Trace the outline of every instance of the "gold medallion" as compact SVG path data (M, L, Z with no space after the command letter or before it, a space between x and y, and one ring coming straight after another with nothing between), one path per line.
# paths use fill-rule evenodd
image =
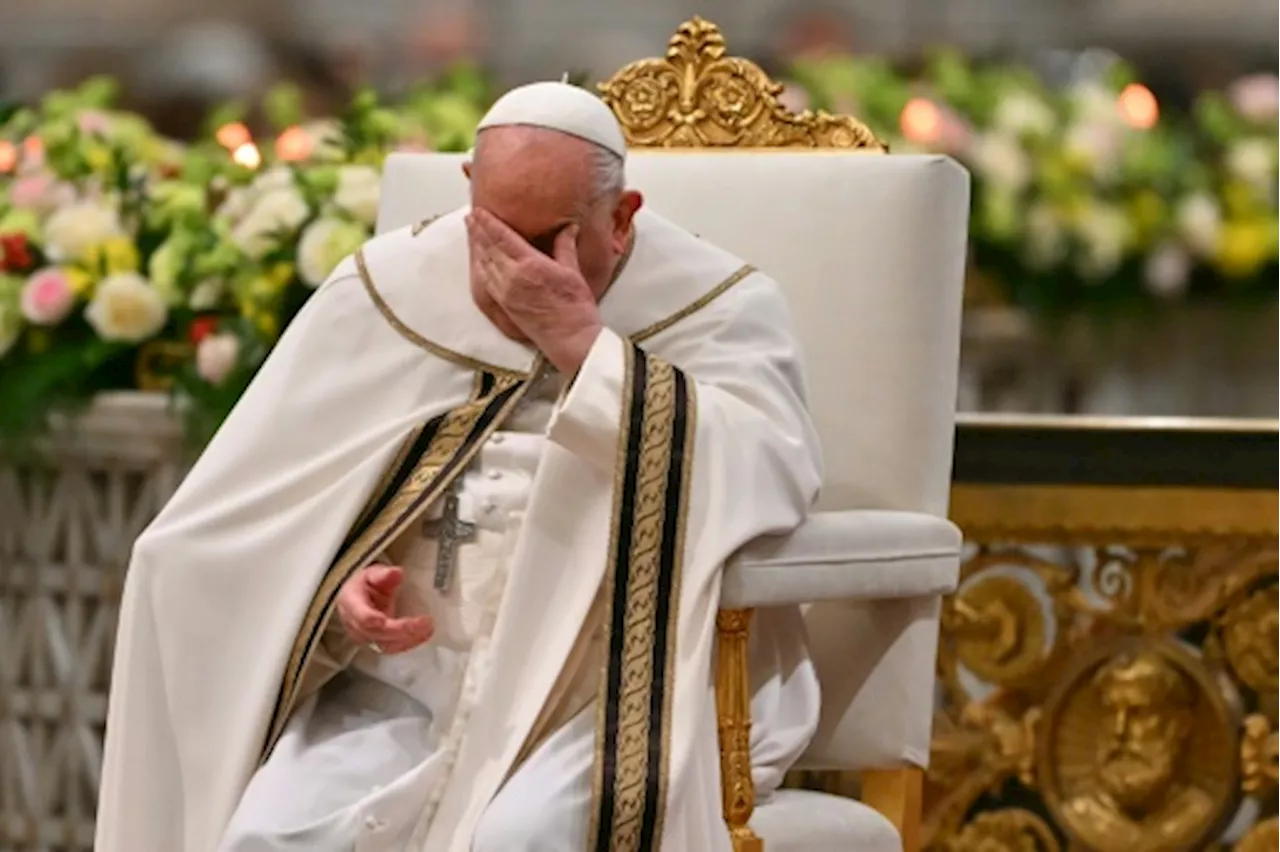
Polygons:
M1101 852L1175 852L1203 848L1235 810L1239 788L1239 715L1224 694L1221 684L1198 657L1172 641L1152 638L1129 638L1107 643L1068 672L1048 701L1040 733L1038 764L1046 803L1060 825L1084 847Z

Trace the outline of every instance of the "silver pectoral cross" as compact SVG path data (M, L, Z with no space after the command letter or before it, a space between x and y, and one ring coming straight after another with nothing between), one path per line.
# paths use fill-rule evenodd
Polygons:
M449 589L456 565L458 544L474 541L476 524L460 520L459 514L459 490L462 476L458 476L444 493L441 513L438 518L425 521L422 534L437 541L437 560L434 578L434 585L436 590L444 594Z

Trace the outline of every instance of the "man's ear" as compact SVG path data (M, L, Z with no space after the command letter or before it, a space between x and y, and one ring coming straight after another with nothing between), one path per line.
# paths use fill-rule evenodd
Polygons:
M635 215L643 205L643 195L637 190L626 190L620 196L614 211L614 236L620 252L624 250L630 233Z
M462 162L462 171L467 180L470 180L472 175L472 164L470 160Z

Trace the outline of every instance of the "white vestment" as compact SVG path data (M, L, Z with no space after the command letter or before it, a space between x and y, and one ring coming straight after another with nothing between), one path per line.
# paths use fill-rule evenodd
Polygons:
M226 852L580 849L599 814L598 769L600 740L602 674L611 636L606 565L617 534L620 447L630 377L674 366L687 383L691 413L681 577L673 590L668 667L650 726L665 732L644 751L664 750L649 805L648 848L715 851L729 848L722 820L711 664L720 565L734 550L758 535L785 531L801 520L820 482L816 441L804 407L801 368L777 286L732 257L646 211L637 218L634 252L600 306L607 326L566 395L530 350L500 335L470 303L462 213L376 239L335 273L289 329L271 359L169 505L138 542L124 593L99 813L97 852ZM481 395L496 380L515 401L476 442L457 481L460 519L475 526L444 592L435 590L436 543L422 533L439 500L387 530L377 555L407 568L403 606L433 615L438 633L422 648L386 658L361 651L348 668L308 696L302 683L334 666L335 628L317 590L331 589L345 538L423 424ZM762 613L753 654L753 774L766 795L803 749L817 723L818 697L797 611ZM629 831L624 800L602 832ZM649 412L671 408L659 393ZM264 737L273 747L260 767Z

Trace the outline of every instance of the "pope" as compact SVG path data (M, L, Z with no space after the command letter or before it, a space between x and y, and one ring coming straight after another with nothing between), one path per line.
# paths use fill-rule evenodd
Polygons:
M737 549L757 536L788 532L804 518L821 480L819 448L806 406L802 362L779 287L767 276L646 208L625 180L626 146L616 119L600 99L565 83L539 83L509 91L482 120L470 164L471 204L438 219L376 237L340 265L309 301L173 498L135 544L124 592L111 691L96 843L97 852L519 852L523 850L729 850L722 817L712 668L721 568ZM759 796L768 799L816 729L820 695L797 609L761 612L752 650L752 769Z

